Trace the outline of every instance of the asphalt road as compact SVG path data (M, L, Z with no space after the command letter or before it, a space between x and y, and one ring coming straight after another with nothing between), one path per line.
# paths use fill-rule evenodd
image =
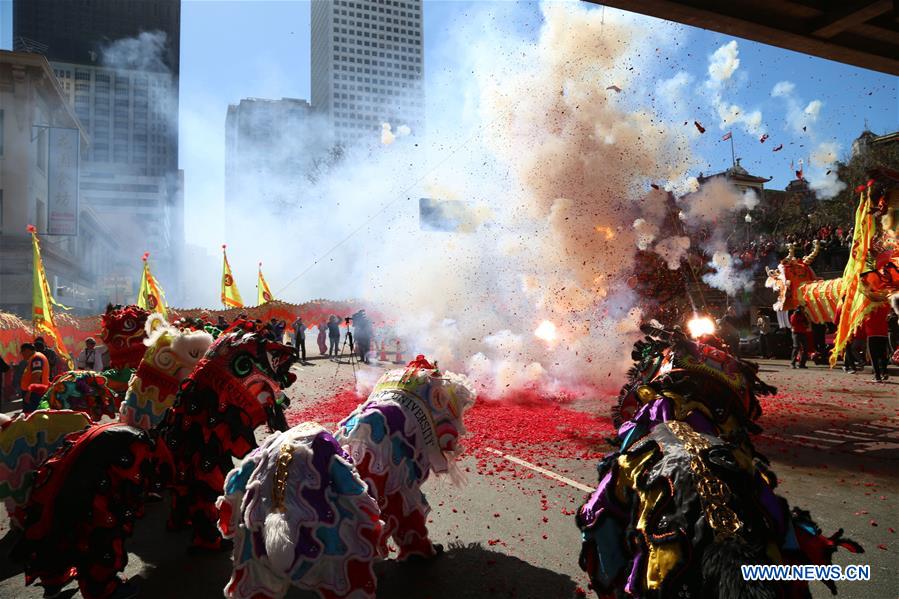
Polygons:
M518 458L510 448L500 455L482 450L461 460L468 479L463 487L432 479L424 489L433 508L429 525L432 539L447 546L446 554L428 563L412 565L387 562L378 565L379 597L430 599L476 597L565 598L582 596L588 581L578 567L579 535L572 518L587 489L596 483L595 462L548 450L536 460L531 447L527 456L536 469L509 460ZM850 375L817 367L791 371L784 362L763 362L763 379L781 388L779 395L762 403L766 412L760 423L765 431L756 441L757 448L770 457L781 482L778 491L792 503L811 510L818 523L828 534L841 527L867 550L862 555L839 552L835 564L871 564L872 581L839 584L840 596L870 599L899 597L899 544L895 530L899 525L899 384L869 384L870 375ZM153 503L129 544L130 559L126 574L141 579L141 597L219 597L230 572L230 555L220 554L197 557L186 555L187 535L165 532L166 506ZM298 367L299 382L291 389L293 411L314 405L354 378L350 367L315 360L311 365ZM0 598L42 597L40 588L26 587L19 567L0 559ZM605 397L579 402L577 409L606 415L612 399ZM0 521L0 555L5 555L13 541L5 516ZM815 598L831 596L821 583L811 583ZM313 595L293 590L287 597L305 598ZM67 597L81 597L73 584ZM370 378L377 376L374 367L366 367Z

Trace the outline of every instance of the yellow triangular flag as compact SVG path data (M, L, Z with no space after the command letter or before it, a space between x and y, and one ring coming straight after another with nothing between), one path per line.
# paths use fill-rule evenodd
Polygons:
M164 293L158 282L152 274L148 262L149 252L146 252L142 258L144 263L142 277L137 300L137 305L142 308L160 313L165 318L167 318L167 310Z
M257 305L261 305L274 299L269 287L264 277L261 269L262 263L259 263L257 290Z
M830 366L834 367L838 359L843 353L866 318L877 306L860 288L860 273L871 268L868 262L871 245L874 239L876 229L871 209L871 197L872 181L860 190L859 204L856 211L853 238L849 257L842 276L843 288L840 319L834 338L834 348L830 355Z
M233 276L227 257L226 251L226 245L222 245L223 253L223 270L221 286L221 300L224 306L229 307L243 307L242 299L235 282Z
M36 229L33 225L29 225L27 229L32 236L33 250L33 310L32 321L35 334L51 338L57 353L68 365L69 369L72 365L72 360L55 323L53 308L54 303L50 290L40 253L40 247Z

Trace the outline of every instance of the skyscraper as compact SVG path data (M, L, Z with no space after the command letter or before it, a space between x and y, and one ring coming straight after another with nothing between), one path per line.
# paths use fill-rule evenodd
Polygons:
M332 128L336 141L343 142L378 133L385 121L393 127L408 126L414 135L424 124L422 0L312 0L311 39L312 107L326 116Z
M226 237L230 242L235 234L245 232L246 217L259 210L276 215L309 199L305 194L328 158L330 141L324 133L321 119L314 115L308 101L293 98L271 99L247 98L234 105L229 105L226 118L225 151L225 191Z

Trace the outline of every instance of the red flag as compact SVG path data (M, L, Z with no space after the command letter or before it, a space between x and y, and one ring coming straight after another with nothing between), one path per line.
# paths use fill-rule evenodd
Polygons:
M731 139L732 137L732 132L729 131L729 132L724 135L721 140L722 141L726 141Z
M700 122L694 120L694 124L697 129L701 134L705 133L705 129Z
M783 149L783 144L781 144L771 150L774 152L777 152Z
M769 137L770 136L766 133L760 137L760 143L764 143Z

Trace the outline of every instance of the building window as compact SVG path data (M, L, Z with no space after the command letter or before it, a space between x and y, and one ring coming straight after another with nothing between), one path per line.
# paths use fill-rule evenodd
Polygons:
M37 167L46 173L47 145L47 129L41 129L38 134L37 152L36 161Z

